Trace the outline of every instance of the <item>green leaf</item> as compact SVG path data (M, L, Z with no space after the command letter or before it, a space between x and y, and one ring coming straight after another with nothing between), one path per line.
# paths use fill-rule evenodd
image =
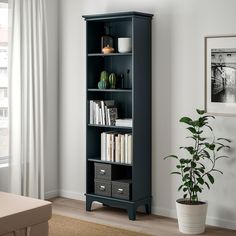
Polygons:
M231 140L230 139L222 138L217 138L218 142L220 140L228 141L227 142L231 143Z
M189 188L183 188L183 192L186 192L188 189Z
M181 173L179 172L172 172L169 174L174 174L181 175Z
M221 146L217 148L217 152L224 148L230 149L230 146Z
M213 131L212 127L208 125L205 126L207 127L212 131Z
M201 176L198 171L195 170L194 173L196 175L200 178Z
M208 188L209 190L210 188L210 187L208 183L206 181L205 184Z
M204 141L207 139L199 136L198 139L203 142Z
M192 133L195 134L197 132L195 128L191 127L186 128Z
M202 186L204 184L204 180L201 178L197 178L197 180Z
M186 172L187 172L192 168L188 167L185 167L183 171Z
M178 189L179 192L183 187L183 185L180 185L180 187Z
M196 109L196 110L199 115L203 115L205 112L205 110Z
M219 156L215 159L217 160L223 158L231 158L228 156Z
M215 116L210 115L206 115L204 116L202 117L207 119L210 118L216 119L215 118Z
M195 150L194 147L190 146L188 147L180 147L180 149L186 149L191 155L194 154Z
M201 192L202 191L200 187L197 185L194 186L194 191L197 192Z
M191 162L191 167L194 168L196 167L196 163L195 162Z
M217 172L218 172L223 175L223 172L219 170L215 169L211 170Z
M185 199L186 198L188 194L184 194L183 198Z
M212 175L208 173L207 174L208 178L212 185L213 183L214 185L214 179Z
M185 123L192 126L192 119L188 117L182 117L180 120L180 122Z
M164 157L164 159L171 158L179 159L178 158L178 156L174 155L171 155Z
M208 151L204 150L203 149L204 157L205 157L209 159L210 157L210 155Z

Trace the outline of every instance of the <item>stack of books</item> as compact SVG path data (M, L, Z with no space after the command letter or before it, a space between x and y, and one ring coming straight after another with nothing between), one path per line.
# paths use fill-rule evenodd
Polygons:
M114 100L90 100L90 124L103 125L109 125L114 126L118 117L118 112L116 107L114 106L115 104Z
M133 160L132 145L132 134L130 133L122 133L124 134L114 132L110 131L112 132L105 132L101 133L101 160L103 161L107 161L121 163L132 164Z
M127 118L125 119L116 119L116 126L131 127L132 127L133 123L131 118Z

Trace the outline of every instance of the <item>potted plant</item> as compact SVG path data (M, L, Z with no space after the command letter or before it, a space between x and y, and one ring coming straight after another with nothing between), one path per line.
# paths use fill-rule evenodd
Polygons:
M220 159L229 157L221 154L222 151L231 147L228 145L231 141L225 138L217 138L214 136L213 129L209 123L209 119L216 119L212 116L206 115L204 110L197 110L198 118L193 120L189 117L181 117L180 122L185 124L190 134L187 138L192 140L190 146L179 147L185 151L186 155L182 156L170 155L163 159L172 158L177 160L176 171L172 172L171 174L179 175L181 179L181 183L177 191L183 191L183 198L176 201L177 213L179 228L180 232L188 234L199 234L205 232L205 225L207 209L207 202L201 201L199 196L203 191L206 188L210 189L210 185L215 183L213 175L217 173L223 174L223 172L217 168L216 163Z

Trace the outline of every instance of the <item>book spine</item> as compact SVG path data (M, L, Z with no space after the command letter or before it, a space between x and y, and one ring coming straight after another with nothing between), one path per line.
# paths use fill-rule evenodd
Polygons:
M106 140L105 142L106 137L106 133L102 132L104 133L101 133L101 159L102 161L106 161L106 154L105 156L106 148Z
M125 163L128 163L128 134L125 134Z
M94 101L90 100L90 124L91 124L95 123L93 121L93 102Z
M111 134L111 161L114 162L115 160L115 135L113 134Z
M101 105L102 119L102 125L105 125L105 114L104 101L101 101Z
M125 136L123 135L121 135L121 149L120 147L121 153L121 163L125 163Z
M132 135L128 135L128 164L132 164L133 160L133 159L132 150L133 152L132 147Z
M119 136L116 136L115 139L115 162L119 162L119 152L118 154L119 149L118 144L119 146Z
M107 143L106 148L107 156L106 157L106 161L110 161L110 134L106 134L106 141L107 141L106 145Z

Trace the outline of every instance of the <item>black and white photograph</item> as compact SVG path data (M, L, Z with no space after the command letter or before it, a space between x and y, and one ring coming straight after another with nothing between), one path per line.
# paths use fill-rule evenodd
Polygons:
M222 114L236 114L236 36L218 36L216 37L206 37L205 40L206 66L206 90L205 103L207 112L211 113Z

